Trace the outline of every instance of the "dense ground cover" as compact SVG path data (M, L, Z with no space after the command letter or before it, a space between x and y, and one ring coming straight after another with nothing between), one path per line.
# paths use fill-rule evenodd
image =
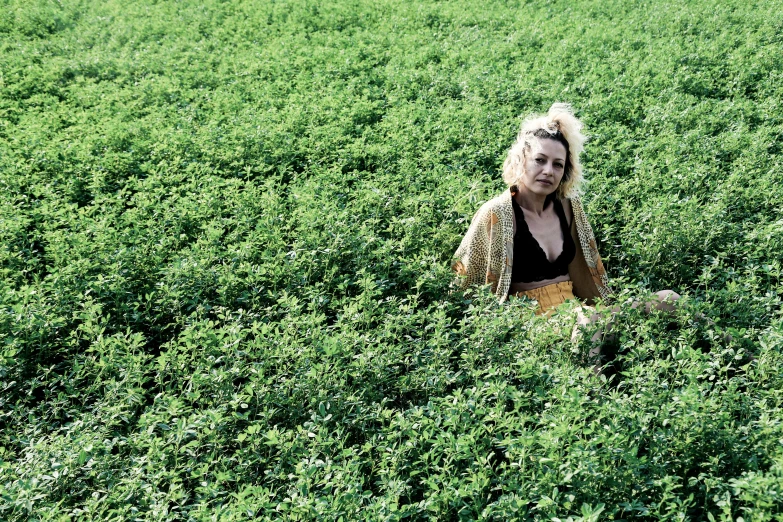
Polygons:
M230 1L0 0L0 518L6 520L125 519L520 520L524 519L771 520L783 514L783 326L781 317L783 78L783 22L780 2L574 2ZM521 302L499 308L487 294L450 292L449 260L478 205L501 189L500 166L524 113L545 111L553 101L569 101L588 125L586 204L619 299L668 286L685 293L687 304L674 319L621 313L615 373L608 381L593 376L583 357L587 346L570 343L572 313L541 321ZM733 333L728 342L715 327L692 319L699 310Z

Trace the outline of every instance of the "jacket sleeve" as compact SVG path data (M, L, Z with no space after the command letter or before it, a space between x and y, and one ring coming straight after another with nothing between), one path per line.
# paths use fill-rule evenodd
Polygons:
M589 223L580 199L576 197L571 199L571 203L573 219L571 225L571 232L577 247L577 255L569 266L569 273L574 286L574 295L583 299L589 304L593 303L596 298L609 298L612 292L609 286L608 278L598 251L592 228Z
M496 285L500 268L494 266L490 259L491 249L497 244L503 245L497 218L486 203L475 215L467 232L453 258L452 269L457 273L456 286L463 288L490 283Z
M485 274L485 284L490 284L493 293L496 293L498 285L503 268L502 264L505 259L505 248L503 235L500 221L498 217L494 212L490 212L487 225L489 244L489 249L487 253L487 268Z

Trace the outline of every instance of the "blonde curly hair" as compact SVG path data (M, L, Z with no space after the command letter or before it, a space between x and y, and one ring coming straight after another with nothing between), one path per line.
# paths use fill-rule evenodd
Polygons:
M529 117L522 122L521 128L516 140L510 149L503 165L503 178L506 184L513 189L517 185L523 169L526 155L530 150L534 139L552 139L563 144L566 149L566 161L563 177L555 193L558 198L568 198L578 195L583 181L582 167L580 161L580 155L583 150L586 138L581 132L583 125L581 121L574 116L570 105L563 103L554 103L545 116L538 115Z

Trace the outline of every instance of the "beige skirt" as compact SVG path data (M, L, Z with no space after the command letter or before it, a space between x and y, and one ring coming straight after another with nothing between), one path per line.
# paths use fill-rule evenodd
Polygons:
M525 296L538 302L538 309L535 314L539 315L543 314L550 315L556 307L568 300L575 299L573 292L573 286L571 281L550 284L539 288L526 291L518 292L513 296L518 297Z

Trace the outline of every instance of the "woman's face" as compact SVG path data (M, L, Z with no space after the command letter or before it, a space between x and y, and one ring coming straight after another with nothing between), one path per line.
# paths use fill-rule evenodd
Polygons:
M533 138L530 149L527 153L524 163L524 170L520 178L519 188L537 195L546 196L556 191L564 175L566 160L566 149L560 142L550 139Z

